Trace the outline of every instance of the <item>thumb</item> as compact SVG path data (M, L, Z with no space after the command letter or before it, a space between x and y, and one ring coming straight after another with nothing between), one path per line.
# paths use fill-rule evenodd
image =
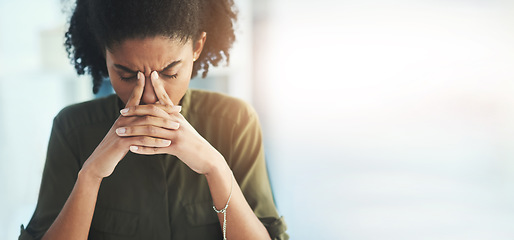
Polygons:
M144 89L145 81L145 77L143 73L139 72L137 74L137 81L136 86L135 86L129 99L126 104L126 107L130 107L139 105Z

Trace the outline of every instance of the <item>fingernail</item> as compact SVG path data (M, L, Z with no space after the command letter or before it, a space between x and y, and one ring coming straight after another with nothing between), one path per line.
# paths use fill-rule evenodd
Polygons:
M178 129L180 126L180 124L176 122L173 122L169 125L172 125L170 127L174 129Z
M155 71L154 70L151 74L151 80L157 80L158 78L158 73Z
M163 143L167 146L169 146L171 143L171 141L169 140L163 140Z
M136 146L130 146L129 150L130 148L130 151L137 151L138 149L138 147Z
M137 79L140 80L141 79L143 74L139 71L138 71L137 75Z
M122 114L126 114L129 110L128 108L123 108L125 109L120 110L121 115Z
M182 106L176 105L172 107L174 111L178 112L179 114L181 112Z
M117 130L116 128L116 132L119 136L121 134L125 134L126 132L126 128L118 128Z

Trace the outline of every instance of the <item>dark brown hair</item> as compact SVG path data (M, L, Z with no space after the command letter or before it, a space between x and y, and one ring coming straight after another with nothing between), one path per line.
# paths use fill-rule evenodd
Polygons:
M235 40L234 25L237 15L232 0L77 0L76 4L69 22L69 28L65 35L65 45L68 55L78 74L82 75L88 73L93 77L93 92L97 93L103 81L108 75L104 54L106 49L126 39L162 36L183 40L197 40L202 32L207 32L207 39L202 53L194 64L192 76L196 76L201 69L203 72L202 77L206 77L210 65L217 66L223 61L229 62L229 50Z

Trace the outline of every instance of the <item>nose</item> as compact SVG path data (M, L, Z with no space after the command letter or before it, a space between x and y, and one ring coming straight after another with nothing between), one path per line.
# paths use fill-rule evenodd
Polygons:
M142 96L141 102L144 104L154 104L156 101L157 103L157 97L155 93L155 91L152 84L150 74L146 75L145 73L145 84Z

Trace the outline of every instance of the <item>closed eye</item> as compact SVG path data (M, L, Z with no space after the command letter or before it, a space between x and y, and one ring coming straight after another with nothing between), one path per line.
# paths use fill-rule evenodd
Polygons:
M172 79L173 77L173 79L177 78L177 74L171 75L166 74L162 73L160 73L161 77L168 78L168 79Z
M133 75L135 76L125 77L120 76L120 79L123 81L129 82L134 80L137 79L137 75Z

